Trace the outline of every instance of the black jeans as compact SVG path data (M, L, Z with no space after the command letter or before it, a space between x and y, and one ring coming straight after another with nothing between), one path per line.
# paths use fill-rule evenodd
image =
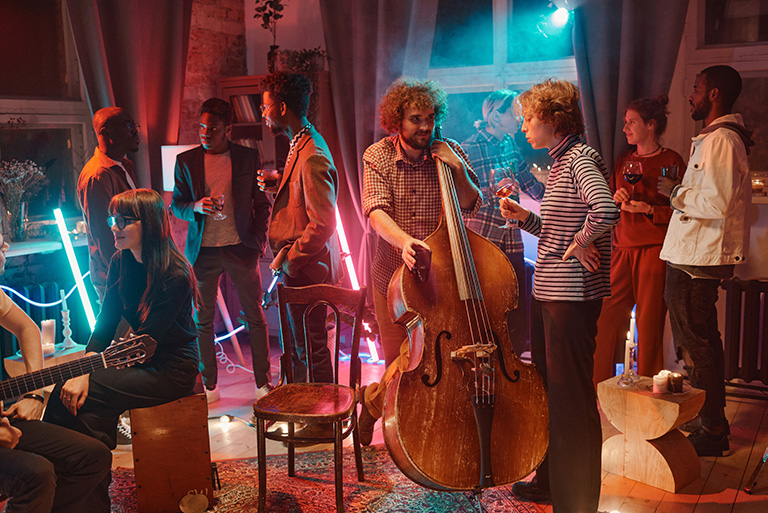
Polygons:
M725 401L724 352L721 337L718 329L716 304L718 297L718 290L721 280L713 279L694 278L684 271L668 265L664 297L667 304L674 341L678 357L684 359L684 365L693 386L706 391L706 398L700 414L704 428L717 429L725 423L724 409Z
M549 448L547 457L537 470L536 477L540 486L550 489L555 513L596 513L600 493L602 433L595 390L592 379L596 343L597 321L601 312L602 300L579 302L552 302L533 299L531 309L531 348L533 361L541 373L547 388L549 404Z
M32 513L52 511L58 513L79 513L83 512L106 513L110 511L109 497L92 493L110 472L112 456L110 451L102 442L77 432L52 424L39 421L13 421L13 425L22 431L21 439L15 449L0 448L0 493L11 497L4 510L9 513Z
M247 321L255 383L259 387L271 382L269 352L268 332L265 315L261 306L262 292L262 284L259 266L259 251L238 244L224 247L202 247L193 267L198 284L200 296L200 304L196 319L199 332L198 341L202 376L207 389L216 386L218 372L214 340L213 325L219 281L222 273L226 271L235 285Z

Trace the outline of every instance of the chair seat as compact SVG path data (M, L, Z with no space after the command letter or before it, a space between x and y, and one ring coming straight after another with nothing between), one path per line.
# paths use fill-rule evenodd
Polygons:
M276 421L314 423L331 423L349 417L356 405L354 390L346 386L329 383L292 383L277 387L254 404L254 415L269 421Z

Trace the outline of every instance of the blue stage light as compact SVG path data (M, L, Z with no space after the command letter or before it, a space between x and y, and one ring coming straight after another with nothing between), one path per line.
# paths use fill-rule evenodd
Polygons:
M91 331L95 328L96 320L93 309L86 291L82 275L77 262L69 235L61 210L57 208L54 211L54 216L61 235L66 254L75 279L76 285L82 302Z

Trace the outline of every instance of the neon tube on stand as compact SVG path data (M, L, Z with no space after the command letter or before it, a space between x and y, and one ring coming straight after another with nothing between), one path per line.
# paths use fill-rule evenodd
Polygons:
M55 220L61 235L62 241L76 284L85 312L91 331L95 328L96 321L94 312L86 291L82 275L80 271L66 225L61 210L57 208L54 211Z
M336 211L337 231L339 238L343 259L350 277L351 285L354 290L360 290L360 285L352 261L350 250L343 225L338 208L336 206ZM375 342L370 338L366 336L366 341L368 345L371 361L376 362L380 360L378 353L375 346ZM369 323L363 322L365 329L369 331Z

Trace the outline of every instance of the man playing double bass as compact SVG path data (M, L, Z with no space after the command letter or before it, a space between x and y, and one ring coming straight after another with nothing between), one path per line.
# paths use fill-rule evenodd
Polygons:
M368 147L363 156L364 174L363 208L379 238L372 269L375 309L387 369L380 383L372 383L362 389L363 406L359 426L361 444L371 444L374 425L382 413L387 384L408 365L409 345L404 327L391 321L388 307L387 288L394 273L403 262L411 270L415 264L417 251L430 249L423 240L437 228L442 209L436 157L448 165L452 172L457 198L464 216L473 216L482 204L478 179L459 143L452 140L440 141L434 139L434 128L447 117L447 96L437 83L403 77L392 83L379 104L381 127L391 135Z

